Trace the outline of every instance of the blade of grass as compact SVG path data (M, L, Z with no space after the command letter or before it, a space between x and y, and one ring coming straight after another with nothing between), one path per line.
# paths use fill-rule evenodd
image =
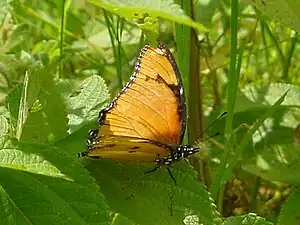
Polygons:
M62 61L63 57L64 36L65 32L65 26L67 18L67 14L69 7L70 9L71 1L69 0L64 0L62 1L61 12L61 21L59 33L60 33L60 59L61 63L59 65L59 71L58 76L61 77L62 77L63 73L63 65L64 65Z
M225 131L226 142L225 145L225 151L221 159L221 163L217 169L215 178L213 179L211 187L211 193L213 198L216 199L219 188L221 188L222 175L226 169L226 166L229 154L229 148L231 144L231 136L232 132L233 116L235 103L238 87L239 76L239 72L237 66L237 42L238 20L238 0L232 0L231 5L231 16L230 20L231 34L231 46L230 61L229 80L227 98L228 98L227 103L227 110L228 114L226 118ZM218 208L222 216L222 213L223 191L221 191L219 195Z
M291 60L293 56L296 46L298 39L298 33L292 31L292 36L290 42L290 43L287 48L286 62L283 69L282 74L282 76L286 82L290 82L288 77L290 68L291 68Z
M185 25L181 24L176 24L176 39L179 62L179 66L183 79L184 86L186 87L187 102L188 110L187 109L188 117L188 125L187 129L188 133L188 143L190 144L194 143L195 140L199 139L201 134L203 134L203 126L204 128L203 120L202 97L200 82L200 66L199 64L200 50L198 47L198 38L196 32L189 27ZM204 182L205 185L208 185L205 166L203 162L198 160L194 160L193 163L195 168L199 168L200 179ZM195 16L193 7L194 5L192 1L177 1L181 6L187 15L194 19ZM189 48L187 48L186 43L189 43Z
M234 154L228 161L228 150L226 151L226 155L224 154L224 156L221 160L220 166L219 166L217 170L215 179L214 181L222 187L224 182L230 178L233 169L242 155L242 153L246 146L252 138L252 136L257 129L262 125L265 120L273 115L284 100L288 92L288 90L287 90L259 119L250 129L247 133L243 138L239 145L236 149ZM219 194L218 202L219 212L222 208L223 196L223 192ZM227 157L226 159L225 156Z
M175 28L175 34L177 53L178 61L178 65L181 75L186 96L187 103L189 101L188 98L189 94L188 96L189 90L188 81L190 78L190 47L187 47L187 43L191 43L190 40L191 29L187 26L183 24L180 24L176 23ZM191 8L190 3L189 1L184 1L176 0L175 3L180 4L183 9L188 16L190 16L191 12Z
M19 110L18 117L16 133L16 138L19 139L20 139L22 133L23 127L24 124L28 116L29 111L27 102L28 100L28 88L29 76L27 71L25 74L23 87Z
M107 27L110 37L114 55L116 62L117 75L118 79L118 83L119 89L122 89L123 85L122 71L121 58L119 52L120 54L120 43L116 44L118 45L117 47L114 40L118 40L118 36L115 31L114 33L113 15L108 12L104 10L103 9L104 14L105 22L106 20Z

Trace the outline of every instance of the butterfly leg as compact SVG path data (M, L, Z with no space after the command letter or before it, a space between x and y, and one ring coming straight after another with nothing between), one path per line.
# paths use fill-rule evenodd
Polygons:
M77 157L83 157L87 156L88 152L89 151L85 151L83 152L77 153Z
M156 166L156 167L148 171L143 172L145 173L148 173L155 172L159 167L160 166Z
M170 176L174 182L175 185L177 185L176 180L170 168L168 166L167 169Z

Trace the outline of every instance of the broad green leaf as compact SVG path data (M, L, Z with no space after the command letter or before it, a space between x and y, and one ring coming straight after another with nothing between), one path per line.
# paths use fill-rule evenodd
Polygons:
M200 221L206 224L217 224L220 219L212 199L209 194L201 184L197 181L197 177L194 170L183 162L175 164L171 169L177 181L176 186L168 173L165 167L151 173L144 173L154 168L154 164L131 163L118 163L111 160L82 158L77 158L78 162L84 163L86 168L95 179L107 201L110 207L135 223L140 224L180 224L183 219L187 216L195 216ZM61 149L66 149L70 155L75 156L77 153L85 150L85 139L89 128L85 127L78 130L64 140L58 141L57 146Z
M141 27L149 30L153 31L153 25L158 17L166 19L189 26L193 27L203 32L208 30L204 26L194 21L186 15L179 5L175 4L173 0L141 0L143 1L137 0L132 1L126 0L115 0L111 1L105 0L90 0L88 1L98 6L121 16L129 20L134 22Z
M21 171L17 168L11 169L4 166L0 167L0 182L2 186L2 191L0 191L2 202L6 202L7 209L14 213L10 221L19 220L23 219L30 224L64 224L68 223L73 224L109 224L109 210L98 187L88 173L79 165L76 157L71 157L63 152L66 150L39 145L30 145L20 143L18 148L28 156L17 160L6 158L13 163L19 163L26 167L26 172ZM0 211L0 220L7 215L6 210ZM16 151L12 149L5 149L6 153L9 151L16 156ZM61 173L70 179L61 179ZM33 167L36 162L36 172ZM6 195L9 201L4 198ZM33 157L34 153L37 156Z
M100 109L103 108L105 101L109 98L109 94L108 89L103 79L100 76L94 75L87 78L81 82L78 88L77 95L70 97L67 101L68 106L69 110L69 116L70 120L69 123L73 131L79 127L87 121L94 119L98 116Z
M300 192L300 188L298 187L294 189L286 201L281 210L278 220L278 224L283 225L299 224L300 211L299 210Z
M78 88L78 91L80 91L76 96L72 96L69 101L69 105L71 109L75 110L81 108L85 110L85 111L89 111L95 108L101 104L102 103L106 101L109 96L108 90L104 80L100 76L96 75L94 75L89 77L82 81Z
M37 66L29 71L25 76L23 89L20 103L18 120L17 125L17 137L20 141L43 143L50 142L62 138L67 135L67 115L65 107L61 97L54 83L51 71L47 71L47 68L42 68Z
M254 4L257 7L266 15L271 19L278 21L286 26L295 30L300 33L300 17L298 11L299 13L300 7L300 3L299 1L289 0L253 0L246 0L246 2L250 4Z
M2 148L0 151L0 167L13 168L11 169L21 170L27 172L35 173L44 175L49 176L58 177L67 179L67 177L59 171L56 167L46 160L41 157L41 156L34 154L30 154L26 153L26 148L25 150L18 148Z
M284 100L280 106L292 107L290 106L296 107L300 107L300 87L293 85L281 83L273 83L268 85L264 86L258 88L254 86L248 86L242 90L238 95L236 104L235 108L235 112L239 112L248 110L252 110L259 108L264 108L274 104L277 99L281 97L283 93L289 90Z
M217 168L216 175L213 181L211 189L213 196L216 196L216 193L220 186L222 184L228 180L231 177L232 171L234 167L242 156L242 154L245 148L252 138L252 136L257 129L261 126L266 119L270 117L274 114L276 113L276 111L284 100L288 92L287 90L271 107L267 110L249 130L244 136L234 151L232 156L229 157L229 148L223 155L221 159L221 163L219 167Z
M211 20L215 12L218 8L220 5L221 1L219 0L198 0L195 7L196 9L196 21L206 26L207 27L211 27Z
M260 127L267 118L272 116L275 112L276 113L277 108L279 107L284 100L288 92L287 90L268 110L265 114L261 116L257 122L253 125L245 135L241 141L235 152L236 152L234 156L230 158L230 160L229 164L230 164L229 169L226 170L227 173L231 173L231 171L236 163L237 163L237 161L242 155L243 150L246 146L252 137L252 136L256 130ZM228 176L230 175L228 174L227 174ZM223 182L225 181L224 179Z
M248 160L244 160L242 164L242 168L247 171L268 180L273 181L280 181L285 182L291 184L300 185L300 179L299 175L300 169L300 149L291 144L289 145L278 145L271 148L255 154L255 156Z
M27 216L22 215L19 210L14 204L0 184L0 224L28 224L28 219L25 217Z
M258 216L257 215L253 213L249 213L249 214L241 216L238 216L226 218L222 225L271 225L274 223L268 222L267 222L265 218Z
M284 94L287 90L288 91L281 105L284 106L300 106L300 87L298 86L288 84L280 83L274 83L267 86L264 86L260 88L256 88L249 86L243 90L244 94L248 97L248 99L255 103L259 103L265 105L273 105L282 95L283 92Z
M152 173L144 173L154 168L152 164L137 164L117 163L110 160L86 160L86 166L92 175L96 178L101 190L112 208L128 218L135 223L140 224L178 224L187 217L194 217L198 219L199 223L208 224L219 224L220 219L212 199L209 194L205 189L196 179L196 173L192 169L183 162L173 166L171 169L177 183L176 186L165 168L162 168Z

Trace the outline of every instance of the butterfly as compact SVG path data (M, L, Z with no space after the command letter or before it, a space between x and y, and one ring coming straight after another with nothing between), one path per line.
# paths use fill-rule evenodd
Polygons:
M99 116L99 128L89 132L89 137L87 143L87 151L78 154L78 156L86 156L96 158L109 158L116 161L145 162L153 162L155 165L154 169L147 172L152 172L163 166L167 166L169 172L173 180L175 180L168 166L199 151L199 149L186 145L182 145L186 124L186 108L184 91L180 74L172 53L164 44L160 43L157 48L146 45L141 51L135 66L134 71L129 81L121 91L112 101L107 107L100 111Z

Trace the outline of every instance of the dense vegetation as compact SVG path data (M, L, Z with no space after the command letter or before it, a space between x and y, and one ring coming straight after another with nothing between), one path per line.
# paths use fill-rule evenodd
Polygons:
M299 224L300 178L300 133L298 125L300 117L299 59L300 51L298 40L300 3L296 1L273 0L231 1L227 0L195 1L151 0L72 0L56 1L17 0L13 1L0 1L0 164L0 224L217 224L231 225L236 224ZM157 40L163 41L173 52L181 72L186 93L188 109L188 125L185 143L194 144L201 147L200 153L171 166L177 183L173 183L165 167L148 174L143 173L154 165L122 163L102 159L96 160L76 158L76 153L84 151L88 130L97 127L98 112L118 93L128 80L140 50L146 43L156 47ZM228 116L217 119L226 110Z

